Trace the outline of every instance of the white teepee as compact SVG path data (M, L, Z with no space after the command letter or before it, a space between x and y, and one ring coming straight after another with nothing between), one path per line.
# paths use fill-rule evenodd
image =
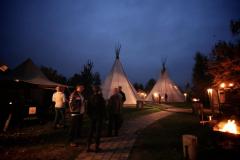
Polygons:
M161 102L159 101L168 102L183 102L185 101L185 97L184 96L181 92L177 86L170 78L165 67L165 63L163 63L163 66L160 77L156 83L151 91L146 98L146 101L154 101Z
M118 88L120 86L122 87L122 91L125 93L126 97L125 105L135 105L137 102L138 97L136 91L128 79L123 69L123 67L119 59L119 55L121 46L120 46L116 48L116 58L111 70L109 74L106 78L102 86L102 89L103 95L105 99L109 99L110 97L113 93L114 88Z

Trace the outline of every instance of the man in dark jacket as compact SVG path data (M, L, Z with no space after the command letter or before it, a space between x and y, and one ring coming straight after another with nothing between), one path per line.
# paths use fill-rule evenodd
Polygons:
M123 104L126 100L126 98L125 94L122 90L122 86L119 86L119 93L121 94L122 98L122 99Z
M122 107L122 97L120 93L119 94L119 89L117 88L114 89L114 93L110 98L108 103L109 117L109 123L108 132L109 136L112 136L112 131L114 127L115 136L118 136L118 132L120 128L120 121L122 117L121 113Z
M93 95L90 98L88 104L87 112L90 119L90 130L89 134L88 139L87 151L91 151L90 147L91 147L92 140L94 132L95 132L95 144L96 142L95 148L95 152L101 151L100 150L99 145L100 147L100 142L102 127L102 123L105 116L105 101L101 92L101 90L99 86L94 86L92 87L93 91Z
M77 84L76 89L70 96L69 102L70 114L70 125L69 138L70 146L76 147L77 146L76 141L77 137L78 139L80 135L80 133L82 122L83 116L85 109L85 104L84 99L82 95L83 89L84 91L84 86L82 85L78 85Z

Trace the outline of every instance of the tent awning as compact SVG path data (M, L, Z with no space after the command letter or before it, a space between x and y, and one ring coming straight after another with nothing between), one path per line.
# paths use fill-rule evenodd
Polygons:
M6 76L1 79L8 80L13 80L17 82L20 81L33 84L38 85L45 88L53 88L57 86L67 87L67 86L62 84L51 81L47 78L39 68L35 65L31 59L28 59L18 66L13 70Z

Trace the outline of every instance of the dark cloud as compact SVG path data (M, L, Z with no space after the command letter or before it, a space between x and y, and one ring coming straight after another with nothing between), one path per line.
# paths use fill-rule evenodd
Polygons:
M185 0L181 1L177 0L108 0L55 0L47 1L37 0L7 1L1 1L0 16L0 22L1 26L0 31L1 38L0 48L1 58L13 67L28 57L31 57L37 64L42 65L51 66L68 77L81 69L82 65L89 59L93 60L95 66L95 70L100 72L104 79L114 61L114 46L119 40L122 45L121 59L126 71L132 82L141 82L145 83L151 77L157 78L160 72L162 59L167 58L167 66L171 76L175 81L181 85L191 80L191 75L192 67L194 63L193 58L197 50L206 53L211 51L213 45L219 40L232 40L229 28L230 19L240 19L240 2L236 0Z

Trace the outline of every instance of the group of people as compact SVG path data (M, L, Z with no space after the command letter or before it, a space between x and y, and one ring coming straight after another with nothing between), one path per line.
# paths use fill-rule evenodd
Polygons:
M84 86L82 85L77 85L75 89L69 97L69 100L67 100L64 93L62 92L61 87L56 87L56 92L52 95L52 100L55 104L55 113L54 128L63 127L65 126L65 105L68 104L69 108L70 120L69 135L68 139L71 147L78 146L77 140L81 135L81 131L84 115L88 116L90 120L90 127L88 136L87 141L87 151L92 151L91 146L94 136L95 138L95 152L100 151L100 141L103 125L104 120L108 120L108 136L118 136L121 125L123 121L122 112L123 103L127 99L123 91L121 86L114 88L112 96L106 101L103 97L102 92L100 86L96 85L92 86L93 93L90 97L86 98L83 96Z

